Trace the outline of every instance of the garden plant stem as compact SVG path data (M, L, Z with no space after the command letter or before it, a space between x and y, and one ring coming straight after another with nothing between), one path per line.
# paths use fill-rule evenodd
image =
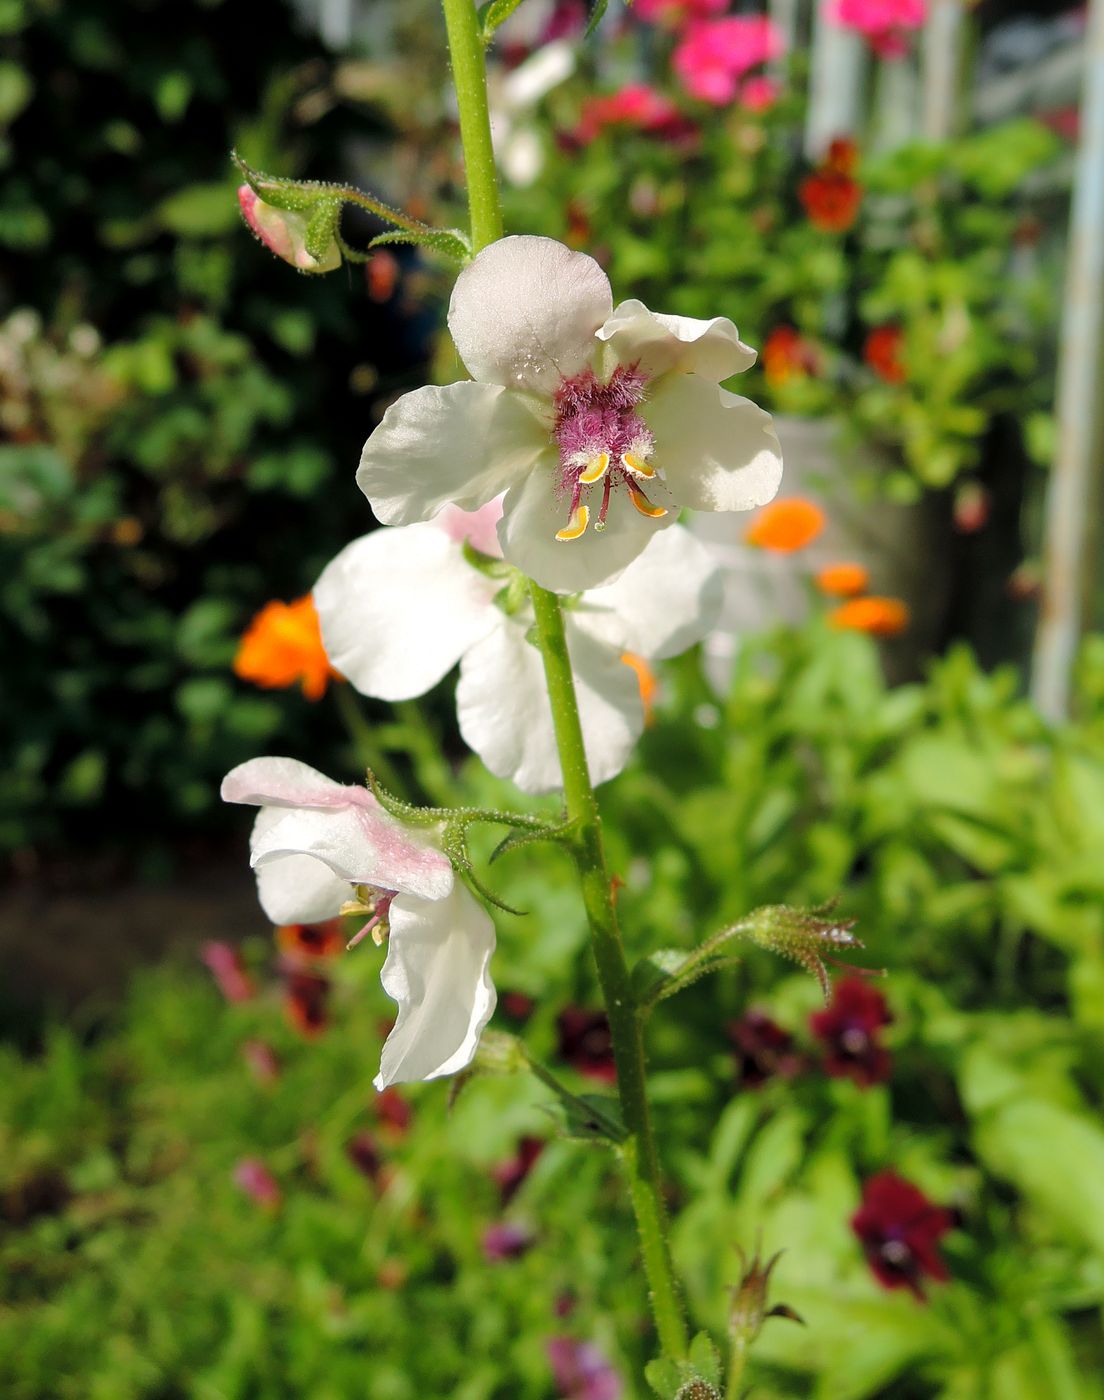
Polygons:
M616 914L613 885L605 861L599 812L586 758L573 676L559 598L530 580L537 643L542 655L564 783L565 808L574 827L573 846L597 967L611 1028L621 1108L627 1135L621 1149L627 1175L658 1337L665 1355L681 1359L688 1351L686 1321L670 1254L658 1162L647 1097L642 1017L636 1005ZM474 252L503 236L503 225L488 113L483 45L474 0L442 0L455 86L466 171Z

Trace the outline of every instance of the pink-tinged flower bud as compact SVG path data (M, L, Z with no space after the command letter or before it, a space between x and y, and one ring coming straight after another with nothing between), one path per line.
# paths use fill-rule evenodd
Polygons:
M953 508L953 518L955 529L961 534L973 534L984 528L988 521L991 507L991 497L987 489L976 481L968 481L961 484L956 491Z
M330 196L322 196L304 208L285 208L266 202L247 183L238 189L239 203L246 223L261 242L280 258L300 271L319 274L332 271L341 265L342 258L337 239L336 225L341 203Z
M259 1158L245 1158L238 1163L233 1172L233 1180L255 1203L269 1210L277 1210L281 1201L280 1189L273 1175Z
M254 995L255 988L238 951L226 942L209 941L201 949L201 958L211 973L221 993L228 1002L235 1003L246 1001Z
M274 1083L280 1076L280 1062L273 1048L263 1041L250 1039L242 1047L242 1055L248 1067L258 1081L262 1083Z

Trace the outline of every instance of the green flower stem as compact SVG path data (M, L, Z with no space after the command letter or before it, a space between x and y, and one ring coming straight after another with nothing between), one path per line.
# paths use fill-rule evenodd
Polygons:
M587 764L572 671L558 597L530 581L536 624L536 636L543 658L564 782L565 802L569 818L576 823L575 853L599 977L611 1026L622 1114L629 1135L622 1149L660 1343L665 1355L685 1357L688 1343L684 1314L667 1242L667 1223L647 1096L642 1018L635 1002L617 918L612 883L606 866L598 807Z
M397 796L407 798L408 786L377 740L376 732L363 715L348 683L338 682L332 687L338 712L355 749L357 760L373 773L385 787Z
M538 646L542 654L562 771L568 818L576 825L573 844L598 972L610 1022L623 1120L628 1134L622 1149L658 1336L664 1354L678 1359L687 1355L688 1341L684 1312L667 1241L667 1223L647 1096L642 1018L636 1006L616 914L613 889L604 854L600 818L585 753L573 676L558 597L530 581ZM483 49L474 0L442 0L458 105L466 169L473 249L477 252L504 233L489 119Z
M502 237L504 230L488 108L484 52L474 0L442 0L459 114L461 138L465 161L472 243L475 252Z

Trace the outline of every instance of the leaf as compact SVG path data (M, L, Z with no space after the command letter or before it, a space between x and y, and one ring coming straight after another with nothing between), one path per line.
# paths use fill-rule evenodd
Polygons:
M614 1096L589 1094L576 1096L551 1079L542 1077L542 1081L556 1093L558 1101L556 1106L547 1110L556 1119L563 1134L568 1138L594 1143L605 1143L616 1146L624 1142L628 1135L623 1120L619 1101Z
M484 44L489 44L495 31L518 7L523 0L489 0L480 7L478 15L482 37Z
M591 0L591 7L584 38L591 38L605 14L608 7L608 0Z

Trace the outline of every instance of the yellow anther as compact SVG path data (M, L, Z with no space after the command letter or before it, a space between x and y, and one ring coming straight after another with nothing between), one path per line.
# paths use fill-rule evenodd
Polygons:
M624 453L621 457L622 465L633 475L646 479L654 478L656 474L655 470L638 456L631 453Z
M608 471L610 463L610 457L608 453L600 453L590 459L586 467L579 477L579 483L587 485L594 484L602 479Z
M657 519L664 517L668 513L667 508L652 504L643 493L630 484L629 488L631 501L638 512L648 518Z
M584 504L579 504L573 513L567 526L557 532L555 538L560 541L570 541L580 538L586 530L589 520L589 508Z

